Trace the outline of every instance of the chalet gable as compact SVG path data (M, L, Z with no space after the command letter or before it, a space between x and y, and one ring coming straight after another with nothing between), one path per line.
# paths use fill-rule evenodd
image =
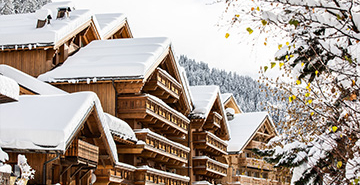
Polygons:
M0 105L0 127L0 139L2 142L2 148L7 151L11 152L40 153L58 153L63 155L76 157L73 153L69 155L73 145L87 145L95 150L98 150L98 157L104 166L111 166L115 164L117 160L117 156L115 144L109 131L99 101L94 93L88 92L82 92L64 95L44 95L32 96L26 95L20 96L18 103ZM98 160L93 160L93 164L97 164Z
M234 119L231 121L229 123L231 133L231 139L228 143L228 153L238 153L242 151L246 148L256 148L261 147L263 143L267 143L270 139L278 134L274 125L270 117L267 112L254 112L248 113L236 114Z
M223 93L225 94L221 94L222 103L223 103L225 110L228 108L232 108L235 112L235 114L243 113L243 112L238 105L234 96L232 93Z
M184 93L183 84L183 80L179 71L178 65L173 55L169 38L159 37L157 38L145 38L119 39L95 41L92 42L66 61L63 65L53 70L39 76L39 79L48 82L58 85L64 85L74 83L86 84L103 83L112 83L118 94L133 94L147 93L158 97L166 103L169 103L174 108L182 113L187 115L190 111L191 107L189 97Z
M128 23L127 19L125 15L121 13L110 13L106 14L95 14L94 19L96 19L99 32L102 40L112 39L129 38L133 38L133 36Z
M229 135L229 130L226 116L225 112L220 96L219 86L190 86L190 90L194 107L190 115L191 121L192 119L191 127L195 129L211 130L217 135L221 138L225 140L229 140L230 136Z

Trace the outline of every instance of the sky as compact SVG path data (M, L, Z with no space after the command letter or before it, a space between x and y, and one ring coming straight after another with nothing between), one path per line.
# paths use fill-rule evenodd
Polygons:
M237 34L239 28L234 28L230 29L224 26L217 26L219 22L225 22L221 17L226 6L224 3L209 3L209 0L99 0L95 1L83 0L73 0L74 4L77 9L90 9L95 13L123 13L127 16L130 27L134 37L153 37L162 36L169 37L172 41L172 45L176 56L185 55L189 58L208 63L210 67L215 67L235 72L241 75L247 75L257 79L260 66L268 64L270 59L272 59L276 51L275 47L266 47L261 44L254 45L248 41L244 41L244 36ZM230 37L226 39L225 33L230 33Z

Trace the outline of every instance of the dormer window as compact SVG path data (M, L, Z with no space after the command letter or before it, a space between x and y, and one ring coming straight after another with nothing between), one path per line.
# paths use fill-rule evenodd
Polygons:
M51 10L47 9L40 9L35 12L35 14L37 18L37 24L36 28L41 28L45 26L46 24L50 24L50 20L52 19L51 13L52 14Z
M64 16L69 17L69 13L71 12L71 8L69 7L60 7L58 8L57 19L62 18L66 17Z

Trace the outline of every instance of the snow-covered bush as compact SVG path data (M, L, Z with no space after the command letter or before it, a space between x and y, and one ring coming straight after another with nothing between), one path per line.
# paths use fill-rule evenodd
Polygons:
M18 157L18 166L20 167L21 173L21 178L16 181L16 185L25 185L27 181L27 180L32 179L34 178L35 170L30 167L27 162L27 158L23 155L19 154Z
M11 166L6 164L4 164L9 158L7 153L5 152L0 148L0 172L7 173L11 173Z

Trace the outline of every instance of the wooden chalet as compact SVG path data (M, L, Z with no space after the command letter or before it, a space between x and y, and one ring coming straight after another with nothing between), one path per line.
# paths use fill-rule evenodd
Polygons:
M272 185L289 184L289 180L288 176L280 173L274 168L272 164L267 163L263 160L255 155L252 151L253 148L262 148L269 140L277 135L276 129L270 117L267 112L238 113L234 110L237 106L236 102L232 103L224 98L224 107L228 107L226 109L229 122L231 139L228 142L228 155L229 167L227 177L223 179L222 184L244 184L251 185L255 184ZM223 95L223 97L227 96L230 98L233 96Z
M54 184L59 183L64 184L90 184L91 176L96 169L113 168L117 161L116 149L115 144L107 127L99 101L95 94L90 92L83 92L64 95L54 95L20 96L19 101L14 103L0 105L1 113L0 111L1 122L0 139L2 142L2 149L9 154L9 159L8 164L17 165L17 154L24 154L28 160L29 165L36 170L35 178L30 180L28 184Z
M62 64L67 58L77 52L81 47L85 46L94 40L117 38L128 38L132 37L126 18L121 14L111 14L113 15L104 14L98 15L99 22L94 17L89 10L75 10L70 2L54 2L46 5L34 13L24 14L3 15L0 18L1 29L0 34L0 64L7 64L28 74L35 77L52 69L57 66Z
M39 76L39 79L50 83L68 92L74 92L86 90L97 92L106 112L127 122L134 130L135 134L139 141L135 144L116 142L120 161L136 167L133 184L189 184L189 170L187 166L190 150L188 146L188 131L190 121L187 117L191 109L190 101L183 84L183 79L173 55L170 40L166 38L134 38L132 39L119 39L94 41L70 58L61 66L51 71Z
M191 135L191 156L192 160L190 164L192 171L191 182L197 184L201 182L206 182L212 184L216 184L220 183L222 178L226 177L228 166L226 159L227 151L227 144L225 141L229 140L229 132L225 112L220 97L219 86L191 86L190 91L192 96L192 100L194 104L194 110L190 113L191 123L191 129L189 135Z

